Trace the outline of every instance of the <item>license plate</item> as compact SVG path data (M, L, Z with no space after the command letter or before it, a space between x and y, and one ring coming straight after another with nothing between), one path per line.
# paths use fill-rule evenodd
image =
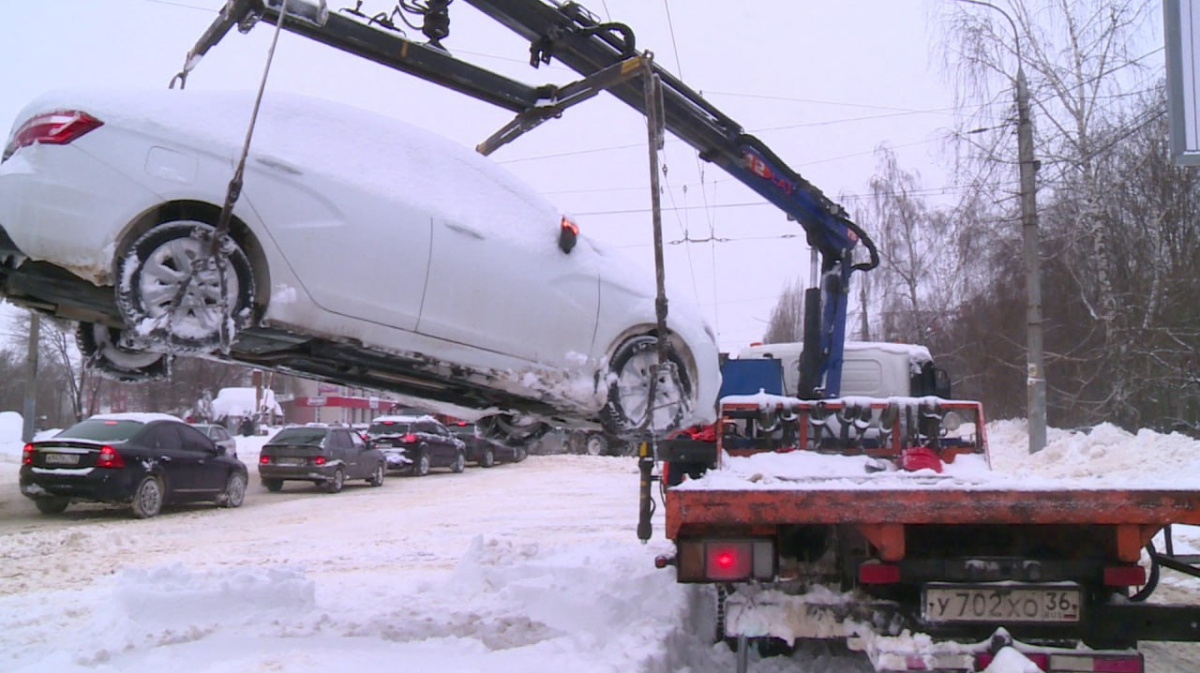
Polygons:
M74 465L78 464L80 459L79 454L57 453L47 453L43 455L45 464L68 465Z
M1080 619L1080 589L1072 586L1035 587L1031 586L988 586L930 585L923 590L923 617L928 622L1041 623L1077 623Z
M290 466L300 466L305 464L307 462L301 458L279 458L277 462L279 465Z

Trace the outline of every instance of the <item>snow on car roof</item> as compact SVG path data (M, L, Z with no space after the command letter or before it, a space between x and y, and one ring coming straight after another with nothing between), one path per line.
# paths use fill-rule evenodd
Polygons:
M371 421L372 424L377 423L385 423L402 422L409 423L421 421L438 421L435 417L426 413L425 415L393 415L377 417Z
M87 420L103 420L132 421L145 424L154 421L166 420L182 422L180 418L169 414L150 412L125 412L121 413L113 413L97 414L92 416Z

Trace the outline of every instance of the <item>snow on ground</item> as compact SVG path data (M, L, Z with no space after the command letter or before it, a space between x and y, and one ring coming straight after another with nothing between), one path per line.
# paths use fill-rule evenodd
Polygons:
M723 644L711 645L712 597L706 588L677 585L671 571L653 569L653 556L671 551L662 537L661 511L655 518L655 539L643 546L635 537L637 474L633 459L561 455L532 456L523 463L415 478L390 477L381 489L353 483L337 496L291 482L277 495L252 482L244 507L234 511L201 506L171 509L153 520L133 520L124 509L74 504L62 517L43 517L16 491L21 417L0 412L0 671L19 673L147 673L171 670L205 673L371 671L624 671L704 673L735 670L735 656ZM1103 425L1086 435L1051 431L1049 447L1038 456L1026 457L1023 423L1001 422L990 425L994 464L1001 472L1102 479L1137 476L1149 461L1194 474L1200 443L1177 435L1131 434ZM754 673L870 671L863 657L816 645L787 658L750 659ZM1200 646L1148 644L1148 670L1168 673L1200 670ZM1200 583L1164 573L1164 590L1183 600L1200 598ZM252 469L265 437L238 437L239 453ZM1004 656L989 673L1025 672L1023 657Z

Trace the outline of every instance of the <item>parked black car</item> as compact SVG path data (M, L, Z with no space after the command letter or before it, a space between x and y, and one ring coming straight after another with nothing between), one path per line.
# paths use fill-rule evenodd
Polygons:
M526 449L522 447L514 447L482 436L477 432L475 424L465 421L453 421L446 425L450 432L463 441L466 447L466 460L475 463L481 467L491 467L498 462L521 462L526 456Z
M33 500L40 511L49 514L61 513L75 500L129 503L135 516L145 519L157 515L165 504L210 500L224 507L239 507L243 502L248 478L246 466L235 458L223 454L210 438L178 419L164 414L109 414L94 416L68 428L52 438L25 445L19 479L21 492Z
M347 479L364 479L373 486L382 486L386 471L383 454L369 446L359 433L347 427L318 424L283 428L261 448L258 470L262 483L269 491L279 492L286 480L308 481L324 487L327 492L334 493L341 491Z
M367 439L376 448L384 453L390 469L403 470L415 476L424 476L434 467L449 467L455 474L465 470L467 448L464 442L452 434L442 423L432 416L419 416L381 416L373 420L367 431Z

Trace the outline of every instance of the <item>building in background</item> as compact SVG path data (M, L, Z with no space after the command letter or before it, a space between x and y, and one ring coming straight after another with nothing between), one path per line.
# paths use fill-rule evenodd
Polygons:
M292 423L324 422L329 423L339 422L348 424L369 423L374 417L388 413L399 403L386 394L377 391L303 379L296 379L293 397L280 401L286 421Z

